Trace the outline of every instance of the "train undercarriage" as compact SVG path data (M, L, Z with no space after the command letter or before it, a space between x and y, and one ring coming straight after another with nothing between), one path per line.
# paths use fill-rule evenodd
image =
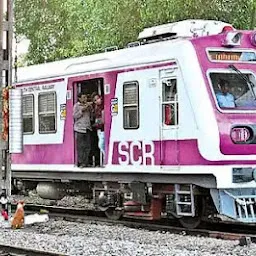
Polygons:
M208 190L191 184L157 184L137 182L128 183L108 182L80 182L76 181L63 183L48 181L36 181L16 179L13 182L13 190L12 194L20 194L27 195L30 190L36 189L37 193L41 198L55 201L60 200L66 195L70 194L75 195L85 195L89 202L93 203L96 210L103 211L108 218L117 220L123 217L128 218L133 218L146 220L177 219L182 226L188 228L194 228L200 225L201 221L209 217L210 214L213 214L214 206Z
M194 228L199 226L203 222L238 222L248 224L252 224L256 222L255 216L256 206L256 189L252 188L228 189L216 189L215 177L205 175L201 177L196 175L138 175L136 178L134 174L121 174L117 177L107 173L95 176L91 173L82 174L77 172L68 174L60 179L61 174L57 174L50 179L46 178L49 173L36 177L36 173L29 172L14 173L12 194L27 194L34 189L41 198L56 201L60 200L67 195L73 195L75 196L84 195L90 203L96 210L103 211L107 217L112 219L127 218L133 218L146 220L175 219L184 227L189 228ZM168 183L171 179L174 183Z
M209 209L205 206L210 205L205 203L210 198L207 194L207 190L201 189L191 184L171 184L173 185L165 184L147 184L136 182L137 183L123 184L118 188L113 184L108 184L105 188L100 186L94 187L94 191L96 202L96 206L104 212L108 218L117 219L121 217L149 220L172 219L177 219L183 227L192 228L198 227Z

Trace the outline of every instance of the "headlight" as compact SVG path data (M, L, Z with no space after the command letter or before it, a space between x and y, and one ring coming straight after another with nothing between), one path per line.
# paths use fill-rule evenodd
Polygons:
M227 33L222 44L224 46L229 46L227 47L234 46L240 46L241 44L242 34L241 32L229 31L231 32L227 32Z
M231 131L230 136L232 140L235 144L246 144L250 142L252 140L253 136L253 132L251 128L250 127L242 126L236 126L231 129Z

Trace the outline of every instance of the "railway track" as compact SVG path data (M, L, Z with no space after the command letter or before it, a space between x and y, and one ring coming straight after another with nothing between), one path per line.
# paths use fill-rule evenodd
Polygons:
M256 243L256 227L240 226L236 224L214 225L210 225L204 228L190 229L183 228L176 225L167 221L159 221L155 222L135 219L130 219L112 220L105 217L104 213L98 211L85 209L75 208L69 208L52 206L38 205L27 204L25 208L26 213L33 213L38 212L41 210L46 210L51 218L60 218L67 221L82 222L102 222L106 223L123 225L132 228L137 228L144 229L152 231L159 231L185 235L199 236L222 239L227 240L239 240L241 245L251 243Z
M0 256L66 256L63 254L55 253L47 251L34 250L25 248L15 247L16 246L2 245L0 243Z

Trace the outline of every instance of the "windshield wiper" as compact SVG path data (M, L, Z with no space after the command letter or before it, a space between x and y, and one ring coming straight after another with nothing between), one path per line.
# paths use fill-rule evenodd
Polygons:
M238 69L232 64L228 66L230 67L228 68L230 68L236 72L247 84L249 88L252 93L255 100L256 100L256 96L254 91L253 88L254 87L255 87L254 83L245 75Z

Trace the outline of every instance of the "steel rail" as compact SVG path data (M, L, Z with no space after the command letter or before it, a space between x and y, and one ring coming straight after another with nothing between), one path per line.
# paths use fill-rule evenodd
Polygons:
M256 226L251 227L242 225L232 224L226 224L210 225L202 229L201 228L193 229L189 229L177 226L173 224L168 223L166 220L154 222L150 221L136 219L124 218L120 220L113 220L106 218L104 214L101 212L89 209L71 208L51 206L39 205L35 205L29 204L25 206L27 214L29 212L33 213L38 212L43 209L48 211L49 216L56 219L60 218L67 221L78 222L82 222L80 223L91 221L92 223L99 222L120 225L126 226L132 228L137 228L153 231L160 231L184 235L202 236L205 237L216 238L226 240L239 240L241 244L247 244L251 242L256 244Z
M35 256L67 256L64 254L51 252L49 251L36 250L32 249L19 247L8 245L6 245L0 244L0 256L3 255L12 255L19 256L17 255Z

